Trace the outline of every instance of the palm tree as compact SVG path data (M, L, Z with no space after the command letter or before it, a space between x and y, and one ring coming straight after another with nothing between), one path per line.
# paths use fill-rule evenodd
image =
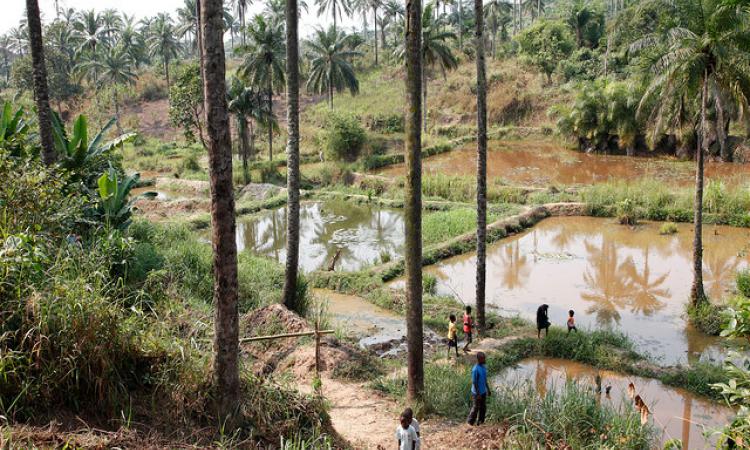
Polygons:
M477 184L477 255L476 288L476 300L477 322L480 330L484 329L485 325L486 264L487 203L487 90L485 56L484 22L483 18L484 8L482 0L475 0L474 10L475 14L475 53L477 73Z
M235 6L236 14L240 24L241 38L242 45L246 45L246 14L248 6L252 4L252 0L232 0L232 4Z
M108 30L102 23L101 16L93 10L83 11L77 13L74 24L74 36L80 43L78 49L79 52L88 51L95 55L99 45L106 41Z
M603 16L597 8L587 0L574 0L571 4L568 11L566 11L565 21L575 33L577 48L587 44L593 47L594 42L586 42L587 38L586 35L591 27L599 27L603 26Z
M374 41L375 61L375 65L378 65L378 9L383 5L382 0L367 0L368 5L371 10L372 8L374 19Z
M285 69L284 64L285 56L283 23L270 22L260 15L256 15L253 21L247 28L249 36L248 52L239 70L240 75L246 79L251 85L264 88L269 106L269 110L273 111L273 89L283 87L285 80ZM273 160L273 127L268 127L269 149L269 160Z
M160 14L154 22L151 28L151 34L147 40L151 56L160 56L162 59L168 90L171 85L170 81L169 68L170 61L178 56L180 45L176 37L177 33L173 25L171 17L167 14Z
M326 14L330 14L333 19L333 28L337 29L337 18L342 19L344 15L348 16L351 12L351 5L350 0L315 0L315 2L318 6L318 11L317 15L320 16Z
M426 132L427 128L427 68L439 68L445 78L446 70L453 70L458 66L458 62L447 42L456 39L456 35L451 32L444 31L440 31L440 26L443 21L436 21L433 16L432 5L427 5L424 9L421 20L422 38L422 77L423 127ZM396 56L400 59L404 58L405 51L404 46L396 50Z
M198 17L197 4L196 0L184 0L184 6L177 9L179 24L176 31L179 36L186 38L186 44L188 44L188 37L191 33L194 38L190 42L190 47L195 49L198 53Z
M397 26L400 20L403 20L405 12L404 8L402 4L396 0L387 0L384 6L384 13L391 18L390 22L393 28ZM394 47L398 46L397 40L399 36L397 32L393 32L394 38Z
M229 111L235 115L240 143L240 152L243 162L244 179L246 184L250 182L248 163L249 158L255 154L255 126L260 125L268 127L276 125L264 96L261 91L248 87L237 77L231 77L228 93Z
M485 5L484 14L486 18L486 23L491 35L491 49L493 58L496 58L496 39L499 32L501 41L508 40L507 26L512 22L511 12L512 14L512 5L508 2L497 0L493 0Z
M119 12L114 9L109 8L104 10L101 14L101 23L105 30L105 34L107 41L111 43L115 34L117 34L121 29L123 25L123 22Z
M344 32L340 32L331 26L327 31L317 28L315 38L307 43L311 52L310 71L307 83L307 90L316 94L326 93L330 109L333 108L334 91L340 92L348 88L352 96L359 92L359 84L350 61L353 57L362 54L348 49L347 37Z
M47 82L47 75L44 56L44 47L39 7L37 0L26 0L26 5L33 71L33 81L42 149L42 154L45 164L52 165L56 158L52 133L51 114L49 103L49 94Z
M745 26L750 18L750 14L747 9L723 3L719 0L679 0L673 9L670 2L664 1L664 8L670 8L678 23L663 36L651 35L637 41L631 47L632 51L649 48L657 52L650 68L652 79L641 100L639 110L645 109L652 104L649 123L655 123L654 132L658 132L665 121L677 126L684 122L685 111L691 107L693 98L700 97L698 121L692 121L696 132L700 137L696 150L696 177L694 207L693 282L691 289L691 300L694 306L706 301L702 271L702 218L704 171L704 153L708 149L707 124L707 110L709 103L716 109L717 130L723 129L724 120L723 111L732 104L740 105L740 111L749 107L750 89L750 49L746 44L750 38L750 30Z
M212 201L211 209L214 279L213 299L215 314L213 382L217 395L217 405L221 424L235 412L240 396L239 365L239 339L237 257L235 234L235 209L232 176L232 152L226 96L225 75L223 9L222 0L200 0L200 11L204 93L209 144L209 160Z
M405 218L405 258L407 329L407 396L411 402L421 401L424 394L424 386L422 285L421 192L422 187L421 172L421 111L422 103L420 97L423 79L422 10L421 0L407 0L406 7L407 24L403 55L406 68L406 135L405 150L406 174L404 214Z
M141 63L145 61L146 57L145 52L145 40L143 35L136 30L134 16L128 16L123 13L123 26L120 32L118 46L121 46L124 50L131 58L136 69L138 69Z
M118 134L122 134L122 129L120 123L119 99L117 86L126 84L131 85L135 84L138 77L134 71L135 64L132 59L123 47L118 46L110 49L103 57L97 60L89 60L79 65L80 70L86 70L87 66L94 65L99 75L99 80L106 83L112 87L112 97Z
M299 143L300 139L299 124L299 48L298 27L299 13L297 0L286 0L286 62L287 84L287 116L288 130L287 153L287 190L288 194L287 235L287 243L285 269L285 279L282 294L284 303L288 308L297 309L297 281L299 264L300 208L300 194Z

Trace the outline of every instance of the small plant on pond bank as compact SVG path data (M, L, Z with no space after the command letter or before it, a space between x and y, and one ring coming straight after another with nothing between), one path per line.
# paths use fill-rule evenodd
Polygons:
M695 306L689 303L687 310L690 321L695 327L704 333L714 336L718 336L721 331L722 325L724 321L724 307L718 306L707 301Z

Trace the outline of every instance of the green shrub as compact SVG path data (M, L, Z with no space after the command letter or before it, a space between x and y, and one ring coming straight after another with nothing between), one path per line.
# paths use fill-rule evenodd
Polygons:
M688 315L692 324L701 331L709 335L717 336L720 334L724 320L724 308L712 304L708 302L704 302L697 306L688 306Z
M668 223L664 223L660 226L659 233L659 234L664 235L672 235L677 233L678 232L678 228L676 224L672 222L666 222Z
M366 134L359 121L354 115L350 114L332 112L328 116L320 137L324 150L327 159L337 161L353 161L357 159L364 145L366 138Z
M368 116L365 119L366 127L372 131L391 134L394 133L399 133L404 131L404 118L403 114L397 113L379 113L374 115Z
M181 167L181 172L198 172L202 170L196 153L192 153L186 157L183 161Z
M423 293L433 295L435 294L437 285L437 279L434 274L428 273L424 273L422 279L422 283Z
M736 281L737 289L740 293L742 295L747 298L750 298L750 270L745 269L737 272L736 277Z

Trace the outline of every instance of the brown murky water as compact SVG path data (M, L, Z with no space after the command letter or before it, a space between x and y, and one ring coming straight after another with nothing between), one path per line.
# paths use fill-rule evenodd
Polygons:
M176 192L166 190L162 189L157 189L152 186L144 186L146 187L135 188L131 190L131 196L136 196L149 193L155 193L156 195L152 200L164 201L173 200L179 198L185 197L184 193L181 195Z
M327 201L325 202L303 202L300 209L300 267L303 272L326 270L337 252L341 251L335 266L336 271L356 271L367 265L380 262L385 254L393 258L403 253L404 234L403 211L383 209L368 205L358 205L342 201ZM237 223L237 239L238 251L246 250L284 262L286 255L286 224L287 208L283 207L278 209L239 219Z
M612 405L616 408L632 406L632 400L628 397L627 386L632 382L636 389L636 394L641 396L651 412L650 423L661 432L660 441L662 445L669 439L682 439L683 449L701 449L716 446L717 436L711 436L707 438L703 435L704 429L708 432L719 429L733 419L735 413L732 409L694 395L684 389L669 387L656 380L624 375L608 371L599 371L593 367L565 360L555 359L529 359L521 362L516 368L508 370L493 380L497 387L504 385L516 385L528 382L533 383L538 393L543 396L550 390L562 387L567 380L574 380L594 388L597 373L602 377L602 387L612 386L610 395L601 394L601 401Z
M550 318L554 325L564 326L567 319L567 310L574 309L578 327L619 329L632 337L639 349L672 363L713 350L717 340L695 330L687 324L684 313L691 283L692 227L686 224L678 225L679 233L669 236L658 235L659 224L645 223L635 228L619 225L608 219L585 217L558 217L544 220L532 229L489 246L487 252L487 303L499 308L506 314L517 314L533 320L537 306L543 303L550 304ZM721 299L733 285L735 272L749 264L750 230L718 226L706 226L704 236L704 280L707 293L714 299ZM446 295L456 295L467 304L474 304L475 254L470 253L444 260L424 269L438 278L437 292ZM715 352L708 352L706 357L719 357Z
M326 303L328 313L335 325L343 328L357 338L361 346L369 346L394 340L401 340L406 334L405 321L404 317L379 307L357 296L342 294L334 291L323 289L314 289L314 293L318 298L323 299Z
M533 186L592 184L612 179L629 180L640 178L660 179L675 185L690 185L694 179L694 164L689 162L647 157L636 157L590 154L565 149L556 142L543 141L490 141L487 165L488 178L500 178L509 184ZM423 174L476 175L476 145L470 144L453 151L423 159ZM750 164L736 164L706 163L706 178L719 179L730 185L747 181L750 174ZM396 177L404 175L404 164L399 164L377 171L383 175Z

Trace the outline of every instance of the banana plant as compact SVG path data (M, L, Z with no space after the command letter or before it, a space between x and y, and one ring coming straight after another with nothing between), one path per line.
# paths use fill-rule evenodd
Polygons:
M82 181L89 185L95 175L101 173L109 163L107 155L112 149L116 148L133 139L137 135L134 133L127 133L105 142L104 137L109 130L115 123L115 118L111 119L90 141L88 131L88 122L85 115L80 115L74 123L72 131L69 135L63 123L57 114L53 114L53 135L56 149L61 158L61 166L70 172L72 181Z
M130 198L130 192L137 184L140 177L138 173L121 179L117 170L110 166L109 169L100 176L97 181L98 188L97 192L99 197L97 207L97 214L108 229L126 230L132 222L131 218L133 210L133 205L136 200L143 197L152 198L156 196L156 193L151 192L143 194L134 198Z
M29 124L24 118L24 110L21 106L15 111L13 111L12 105L9 101L5 101L3 107L0 117L0 147L10 152L11 156L21 156L25 147L25 141L26 135L29 129Z

